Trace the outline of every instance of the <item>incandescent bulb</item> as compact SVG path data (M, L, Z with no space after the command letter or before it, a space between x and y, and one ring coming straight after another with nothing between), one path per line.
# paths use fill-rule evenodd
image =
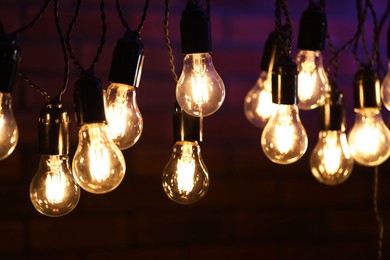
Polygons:
M207 168L203 162L200 151L200 147L197 142L179 141L174 146L172 156L163 171L162 180L163 187L165 192L170 199L180 204L190 204L194 203L203 197L207 192L209 185L209 180Z
M39 168L30 185L30 198L35 208L41 213L47 216L54 217L59 217L67 214L73 210L78 203L80 196L80 189L73 177L69 165L69 160L67 155L44 155L46 154L40 156Z
M176 89L176 98L179 104L185 112L193 116L202 117L209 116L218 110L221 106L225 97L225 88L222 80L214 68L211 57L209 53L196 53L192 54L188 54L184 57L182 73L178 81Z
M78 146L73 159L73 165L72 165L74 176L80 186L86 191L99 194L106 193L115 189L120 184L124 177L126 168L124 158L121 152L110 137L108 127L105 123L91 123L80 126Z
M295 105L288 105L278 104L275 114L271 116L262 133L261 138L261 146L266 156L273 162L281 164L289 164L294 162L301 158L305 152L308 144L307 135L299 117L298 107Z
M143 127L143 120L136 101L136 92L134 86L116 83L112 83L108 88L106 94L105 111L108 123L110 134L115 144L122 150L129 148L135 144L141 136Z
M325 94L327 93L328 83L327 77L322 63L322 56L320 51L314 51L302 50L297 54L298 76L298 98L299 100L298 105L299 109L307 110L314 109L324 104L325 100Z
M390 61L388 65L388 70L386 75L381 85L381 95L382 101L385 106L387 110L390 110Z
M348 135L348 142L354 159L360 164L366 166L377 166L387 160L390 155L390 149L388 145L390 141L390 132L389 130L383 121L382 117L378 108L364 108L360 109L355 109L356 115L355 123Z
M12 106L11 93L4 93L0 92L0 160L4 159L10 155L14 150L17 144L18 140L18 128L15 119L13 115Z
M244 101L244 110L246 117L251 123L260 128L264 127L268 120L271 115L275 113L276 107L277 107L272 101L271 73L269 73L262 71L255 85L247 94Z
M345 133L340 130L324 130L319 133L318 141L312 152L310 159L310 165L312 173L319 182L329 185L336 185L345 181L351 174L353 167L353 158L350 152Z

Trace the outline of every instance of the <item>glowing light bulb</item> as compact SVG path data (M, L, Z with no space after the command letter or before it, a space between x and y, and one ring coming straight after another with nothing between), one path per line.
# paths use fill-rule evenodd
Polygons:
M106 106L106 115L111 136L116 145L122 150L126 149L134 145L139 139L142 133L143 127L143 120L136 101L136 92L134 87L129 85L114 83L112 83L107 90L105 106Z
M346 135L342 130L327 130L325 131L320 131L318 141L312 152L310 159L310 165L313 176L322 183L329 185L336 185L345 181L351 174L353 167L353 158L349 150Z
M0 92L0 160L7 158L14 150L17 144L18 140L18 129L12 110L12 102L10 93L4 93Z
M91 123L82 125L79 131L79 140L77 149L74 156L72 165L74 176L80 186L86 191L99 194L108 192L113 190L120 184L124 177L126 168L124 158L121 152L110 137L108 127L105 123Z
M184 59L183 64L183 70L176 87L176 98L180 106L189 114L193 116L202 117L209 116L218 110L221 106L225 97L225 88L222 80L214 68L210 54L206 53L197 53L193 54L187 54Z
M281 164L287 164L292 163L300 159L306 151L308 143L306 132L300 120L297 105L285 105L279 104L275 113L275 114L271 116L262 133L261 138L261 146L266 156L273 162Z
M327 78L322 62L322 56L320 51L312 51L302 50L297 54L298 76L298 98L299 100L298 105L299 109L308 110L316 108L324 104L325 100L325 95L328 90L328 82Z
M54 217L59 217L67 214L73 210L78 203L80 196L80 189L73 177L69 165L69 160L67 155L41 155L39 166L38 170L30 185L30 198L34 207L41 213L47 216Z
M207 192L209 185L208 171L202 159L199 146L197 142L179 141L174 144L172 156L163 171L162 180L164 191L170 199L180 204L190 204L194 203L203 197Z
M382 117L378 108L366 108L362 109L355 109L356 113L356 117L354 125L348 135L348 141L353 157L359 164L367 166L375 166L379 165L388 159L390 155L390 149L388 145L390 141L390 132L389 130L383 121Z
M390 110L390 61L388 65L388 70L386 75L381 85L381 95L382 101L385 106L387 110Z
M271 74L264 71L262 71L255 85L247 94L244 101L244 110L246 117L251 123L260 128L264 127L268 120L271 115L275 113L277 106L272 102L271 81Z

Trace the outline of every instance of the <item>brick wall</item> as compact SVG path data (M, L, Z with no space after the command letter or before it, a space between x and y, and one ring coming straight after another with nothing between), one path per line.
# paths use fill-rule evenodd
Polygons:
M239 1L212 0L213 61L226 85L227 96L224 105L215 115L205 119L204 130L205 141L202 145L202 154L210 173L211 183L207 195L195 205L181 206L170 201L164 193L161 184L161 173L170 156L173 144L171 121L175 84L170 74L168 57L163 36L164 2L160 0L151 2L142 36L145 46L145 62L140 87L137 91L138 104L144 119L144 131L140 140L135 146L124 152L127 164L126 178L117 190L105 195L93 195L83 191L78 207L70 214L61 218L47 218L35 211L29 199L29 184L38 167L37 118L45 100L37 93L18 79L13 96L14 113L20 129L19 145L11 156L0 163L0 259L259 259L376 259L377 241L377 228L372 208L373 169L356 165L349 181L334 188L319 183L311 176L308 159L317 139L317 111L302 112L301 117L309 135L309 147L305 156L298 162L288 166L272 164L262 153L259 139L261 131L247 121L243 112L243 99L258 77L263 45L268 34L274 27L274 1L243 0ZM63 58L53 22L52 5L34 28L18 36L18 42L22 51L21 69L37 84L54 96L62 85L63 71ZM88 66L94 57L101 33L97 1L85 1L72 38L72 46L83 65ZM352 36L356 28L354 0L327 2L329 29L335 45L339 47ZM2 0L0 4L0 18L7 32L14 31L30 21L39 9L43 1L20 1ZM115 8L115 0L106 1L107 28L107 40L96 72L106 85L113 47L124 32ZM384 248L384 259L390 258L390 178L387 172L390 166L387 161L379 169L379 205L385 225ZM340 60L339 87L347 94L348 128L353 126L352 82L357 66L349 49ZM171 1L170 32L177 73L181 72L181 59L178 25L185 1ZM125 16L134 29L137 25L144 2L140 0L122 2ZM303 0L289 2L296 40L299 17L308 2ZM69 88L62 99L65 105L73 115L73 83L79 74L72 65ZM60 17L64 30L72 15L76 1L61 1ZM73 155L77 142L77 127L72 117L71 132L71 150ZM382 15L386 1L373 0L378 16ZM386 45L384 32L381 38L382 61L386 64L385 49ZM372 28L367 24L367 36ZM293 56L297 53L295 42Z

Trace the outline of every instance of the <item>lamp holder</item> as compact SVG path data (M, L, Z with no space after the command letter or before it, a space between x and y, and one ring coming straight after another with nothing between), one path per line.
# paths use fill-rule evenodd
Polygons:
M272 70L276 60L277 60L281 53L283 49L282 44L283 44L281 38L278 34L276 30L274 30L269 34L265 44L262 58L260 68L261 70L266 71Z
M76 119L78 126L90 123L106 123L105 111L102 88L102 83L100 79L96 77L93 71L84 71L79 78L75 83L74 98Z
M358 71L355 75L353 84L354 88L354 106L356 109L365 108L380 108L381 106L380 86L380 82L379 78L377 74L370 64L361 64Z
M279 57L273 68L272 75L272 102L276 104L297 104L297 74L298 76L297 66L290 56L283 52Z
M308 8L304 11L301 18L299 27L298 42L298 47L300 50L321 51L324 49L327 27L327 22L325 13L321 7L317 4L313 3L313 1L310 1Z
M64 109L61 102L57 99L53 99L46 103L44 108L40 112L38 122L38 127L39 149L40 154L53 155L63 155L69 153L69 133L68 128L70 120L68 114Z
M188 114L181 108L177 102L175 104L175 111L173 117L173 124L174 140L175 142L180 141L192 141L203 142L203 135L202 131L203 125L203 117L195 117Z
M346 127L346 121L345 102L344 95L338 88L334 88L330 93L327 93L327 97L324 105L319 107L320 130L340 130L345 131Z
M138 87L142 71L143 64L144 58L144 47L142 42L138 35L134 32L128 29L125 36L118 41L113 53L111 65L109 75L109 81L115 83L120 83L133 86Z
M14 82L18 72L18 67L20 60L20 50L15 41L15 37L11 35L6 34L2 34L0 37L0 92L9 93L13 91Z
M191 1L187 1L186 7L182 13L181 18L180 24L181 40L182 54L203 53L210 53L212 50L211 36L210 21L208 13L203 9L202 9L198 3L194 3Z

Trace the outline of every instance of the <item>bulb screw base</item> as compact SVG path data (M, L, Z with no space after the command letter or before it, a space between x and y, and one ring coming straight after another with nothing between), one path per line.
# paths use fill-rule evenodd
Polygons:
M354 88L354 103L355 109L366 108L381 108L380 86L380 82L379 78L377 74L371 65L366 64L362 64L359 68L358 72L355 75L353 84Z
M39 149L40 154L53 155L64 155L69 153L69 133L68 128L70 120L68 114L64 109L61 102L57 99L51 99L40 112L38 122L38 127Z
M185 9L182 13L180 24L181 40L182 53L186 54L199 53L208 53L212 51L211 35L209 15L197 4L188 1Z
M78 126L90 123L105 123L106 121L104 103L102 89L102 83L100 79L91 71L87 71L82 73L81 77L75 82L74 98L76 119Z
M299 27L298 42L298 48L301 50L307 50L314 51L318 50L320 51L324 49L326 35L327 25L326 17L325 13L320 6L310 1L309 7L304 11L301 18Z
M336 88L334 88L328 95L324 105L319 107L320 130L340 130L345 131L346 127L346 123L345 104L344 97L343 93Z
M296 64L288 54L282 53L274 66L272 73L272 102L276 104L287 104L291 105L293 104L297 104L297 75L298 73Z
M175 107L175 111L173 117L173 126L174 140L175 142L180 141L195 141L199 142L203 141L202 128L203 118L199 117L195 117L188 114L181 108L176 101Z
M120 83L133 86L138 87L141 75L144 58L144 51L143 44L141 40L135 32L131 31L127 31L124 37L119 40L114 50L109 74L109 82Z
M0 92L9 93L13 91L14 82L18 72L18 68L21 56L20 55L20 51L18 47L15 42L15 38L12 36L3 34L5 35L0 35L0 69L1 67L0 74Z

